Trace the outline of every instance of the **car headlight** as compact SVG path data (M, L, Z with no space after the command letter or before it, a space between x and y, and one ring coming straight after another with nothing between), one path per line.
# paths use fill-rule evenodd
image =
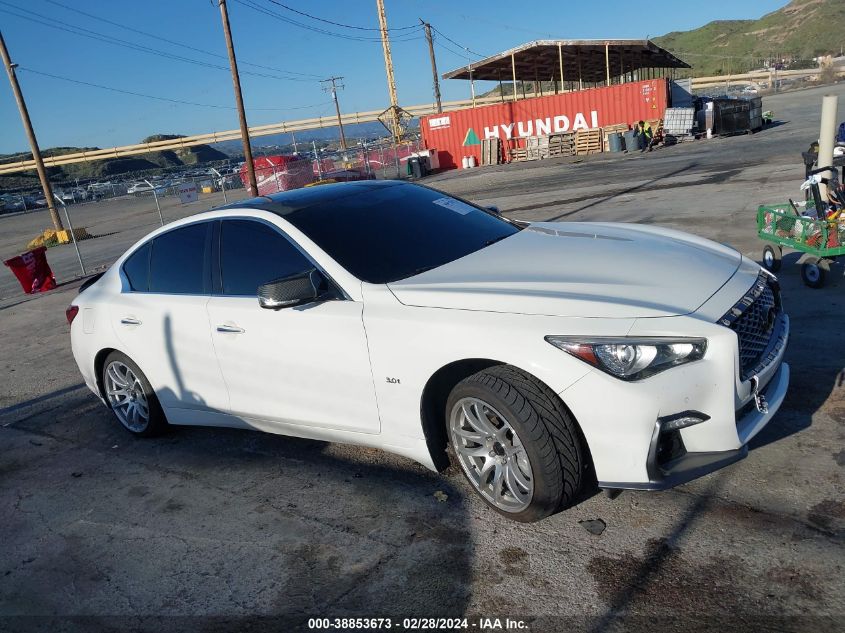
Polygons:
M588 338L564 336L546 336L545 340L556 347L620 379L631 381L643 379L670 368L703 358L707 344L706 339L690 338Z

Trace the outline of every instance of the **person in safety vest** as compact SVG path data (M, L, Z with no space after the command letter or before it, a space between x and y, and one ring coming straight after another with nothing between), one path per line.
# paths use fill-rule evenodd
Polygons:
M635 131L638 136L643 134L644 138L643 146L641 151L651 151L654 140L653 131L649 123L640 120L635 128Z

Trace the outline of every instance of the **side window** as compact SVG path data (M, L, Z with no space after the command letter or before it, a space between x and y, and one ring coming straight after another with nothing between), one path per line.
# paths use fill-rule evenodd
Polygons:
M181 294L210 294L210 239L212 223L206 222L189 225L163 234L153 239L150 266L149 292Z
M290 242L281 234L271 227L258 221L246 220L224 220L221 225L220 248L220 258L222 289L223 295L256 296L258 287L267 282L312 268L313 264Z
M149 284L149 265L151 246L151 242L148 242L139 248L127 259L123 265L123 271L129 283L131 291L147 291Z

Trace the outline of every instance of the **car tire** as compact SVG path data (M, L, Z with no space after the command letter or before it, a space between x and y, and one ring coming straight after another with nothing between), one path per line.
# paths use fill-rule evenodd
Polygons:
M825 285L827 269L824 261L814 257L810 257L802 264L801 271L802 281L809 287L816 289L821 288Z
M512 366L503 365L492 367L465 378L454 387L447 401L446 418L450 457L460 467L470 484L486 503L507 517L520 522L535 522L575 502L582 491L586 457L580 432L574 419L554 392L536 378Z
M134 435L141 437L151 437L162 433L167 427L166 418L158 400L147 378L134 361L121 352L113 351L106 358L102 367L102 377L103 395L107 404L123 427Z
M763 250L762 257L762 266L774 274L780 270L782 263L782 250L780 246L774 247L770 245L766 245Z

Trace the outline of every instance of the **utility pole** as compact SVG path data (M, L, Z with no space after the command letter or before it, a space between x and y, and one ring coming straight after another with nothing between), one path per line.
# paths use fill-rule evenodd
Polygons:
M36 168L55 230L63 230L63 225L55 205L52 189L49 181L37 141L28 112L15 72L17 64L12 63L1 32L0 33L0 51L18 107L24 128L28 138Z
M258 196L258 190L248 128L245 113L242 94L234 48L231 33L229 19L225 0L218 0L231 69L235 97L239 118L244 154L251 191L253 195Z
M321 81L323 85L323 90L327 92L331 92L332 98L335 106L338 124L340 133L341 147L343 151L347 151L347 145L344 132L337 94L337 89L342 89L344 88L343 84L338 84L335 82L342 80L344 78L334 76Z
M432 70L434 93L437 113L442 113L441 95L440 93L439 80L436 63L435 53L433 45L433 40L431 32L431 27L429 23L425 22L420 18L420 21L424 28L426 38L428 45Z
M398 143L401 137L400 128L399 108L394 76L391 52L388 31L386 15L384 5L384 0L376 0L382 42L385 61L385 66L391 105L391 112L394 138L394 142Z

